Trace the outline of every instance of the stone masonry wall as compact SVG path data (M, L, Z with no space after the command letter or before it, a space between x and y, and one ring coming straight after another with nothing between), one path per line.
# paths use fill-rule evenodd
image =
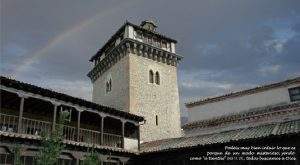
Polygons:
M175 66L167 65L166 63L158 62L148 58L129 53L100 76L93 84L93 102L112 107L145 117L146 123L142 125L140 134L142 142L168 138L172 138L181 136L179 98L177 80L177 69ZM160 85L149 83L149 70L152 69L154 73L158 71L160 75ZM106 94L106 83L111 76L112 82L112 91ZM156 125L156 114L158 117L158 125Z
M177 68L174 66L168 65L165 63L155 61L151 59L133 54L129 54L130 90L130 112L139 115L144 116L146 120L145 124L141 126L141 141L149 141L167 138L179 137L181 134L180 120L179 99L177 80ZM149 70L152 69L154 73L158 71L160 75L160 85L149 83ZM158 115L158 125L156 125L156 115Z
M125 56L116 63L109 69L100 76L93 84L93 102L103 105L115 108L120 110L127 111L128 111L129 107L129 61L128 56ZM107 93L106 92L106 82L109 78L110 76L112 80L112 88L111 92Z

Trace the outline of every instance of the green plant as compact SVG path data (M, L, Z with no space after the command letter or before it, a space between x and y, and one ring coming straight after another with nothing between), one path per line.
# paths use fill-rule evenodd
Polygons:
M22 165L21 156L21 149L20 145L16 145L13 149L14 155L14 165Z
M67 121L68 118L70 114L67 112L62 111L59 116L59 118L54 130L51 133L45 132L42 134L41 144L41 148L39 153L37 157L37 164L40 165L54 165L57 161L58 157L59 157L61 152L65 146L63 143L63 126Z
M100 164L100 162L97 156L97 152L95 152L94 147L90 150L92 151L88 151L89 154L85 156L85 160L83 162L84 165L96 165Z

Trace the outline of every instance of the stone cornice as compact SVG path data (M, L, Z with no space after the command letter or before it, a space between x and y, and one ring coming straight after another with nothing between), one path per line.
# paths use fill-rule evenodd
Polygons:
M90 61L92 61L94 60L102 54L104 50L108 47L110 43L118 37L119 37L120 34L125 31L125 27L129 25L130 26L134 27L136 30L140 30L151 35L158 36L156 37L161 38L171 42L177 43L177 41L173 39L163 35L154 31L150 31L141 27L141 26L136 25L127 21L119 28L115 34L111 36L111 37L105 44L95 55L91 57Z
M127 38L125 38L114 48L109 52L108 51L107 55L89 72L87 76L90 77L92 82L93 82L101 75L121 59L125 56L129 54L129 53L144 57L159 62L176 67L178 62L182 59L182 57L176 54L162 49L149 44L138 41L133 39Z

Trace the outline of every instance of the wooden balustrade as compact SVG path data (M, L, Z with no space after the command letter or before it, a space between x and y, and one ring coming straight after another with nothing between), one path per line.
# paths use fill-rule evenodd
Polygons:
M103 143L102 145L106 146L115 147L122 148L122 136L113 134L105 133L103 133Z
M84 142L96 144L101 145L101 132L97 131L91 130L80 128L79 131L80 132L80 136L79 140L80 142Z
M26 118L22 118L22 126L21 133L25 134L36 135L40 136L44 133L48 133L51 132L52 126L52 124L53 123L44 121L31 119Z
M18 116L8 115L0 113L0 131L7 132L17 132L18 122Z
M63 135L65 140L76 141L77 141L77 129L76 127L66 126L68 125L63 125Z
M113 147L117 147L121 148L122 146L122 136L108 133L103 133L103 144L101 144L101 132L87 129L80 128L79 131L79 142L91 143L94 144L108 146ZM47 133L51 132L52 128L52 122L49 122L38 120L26 118L22 117L22 124L21 133L24 134L28 134L32 135L41 136L43 132ZM18 127L18 121L19 117L17 116L4 114L0 113L0 131L7 132L13 132L17 133ZM77 141L77 128L75 127L64 125L63 127L63 131L64 139L67 140L73 141Z

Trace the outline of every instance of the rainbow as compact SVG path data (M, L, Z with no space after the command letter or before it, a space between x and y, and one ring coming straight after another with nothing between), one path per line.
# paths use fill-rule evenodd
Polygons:
M81 22L72 28L65 31L61 33L53 38L49 40L45 46L40 49L30 53L25 56L26 58L20 62L20 64L12 71L11 75L12 75L17 78L20 75L25 71L28 70L29 67L36 62L42 57L46 56L48 51L55 48L55 47L61 43L67 38L74 35L79 33L88 26L89 26L97 21L101 20L101 19L106 17L117 12L120 12L122 9L130 7L134 5L137 5L139 1L137 0L133 0L133 1L122 3L117 6L103 10L102 10L94 16L88 19Z

